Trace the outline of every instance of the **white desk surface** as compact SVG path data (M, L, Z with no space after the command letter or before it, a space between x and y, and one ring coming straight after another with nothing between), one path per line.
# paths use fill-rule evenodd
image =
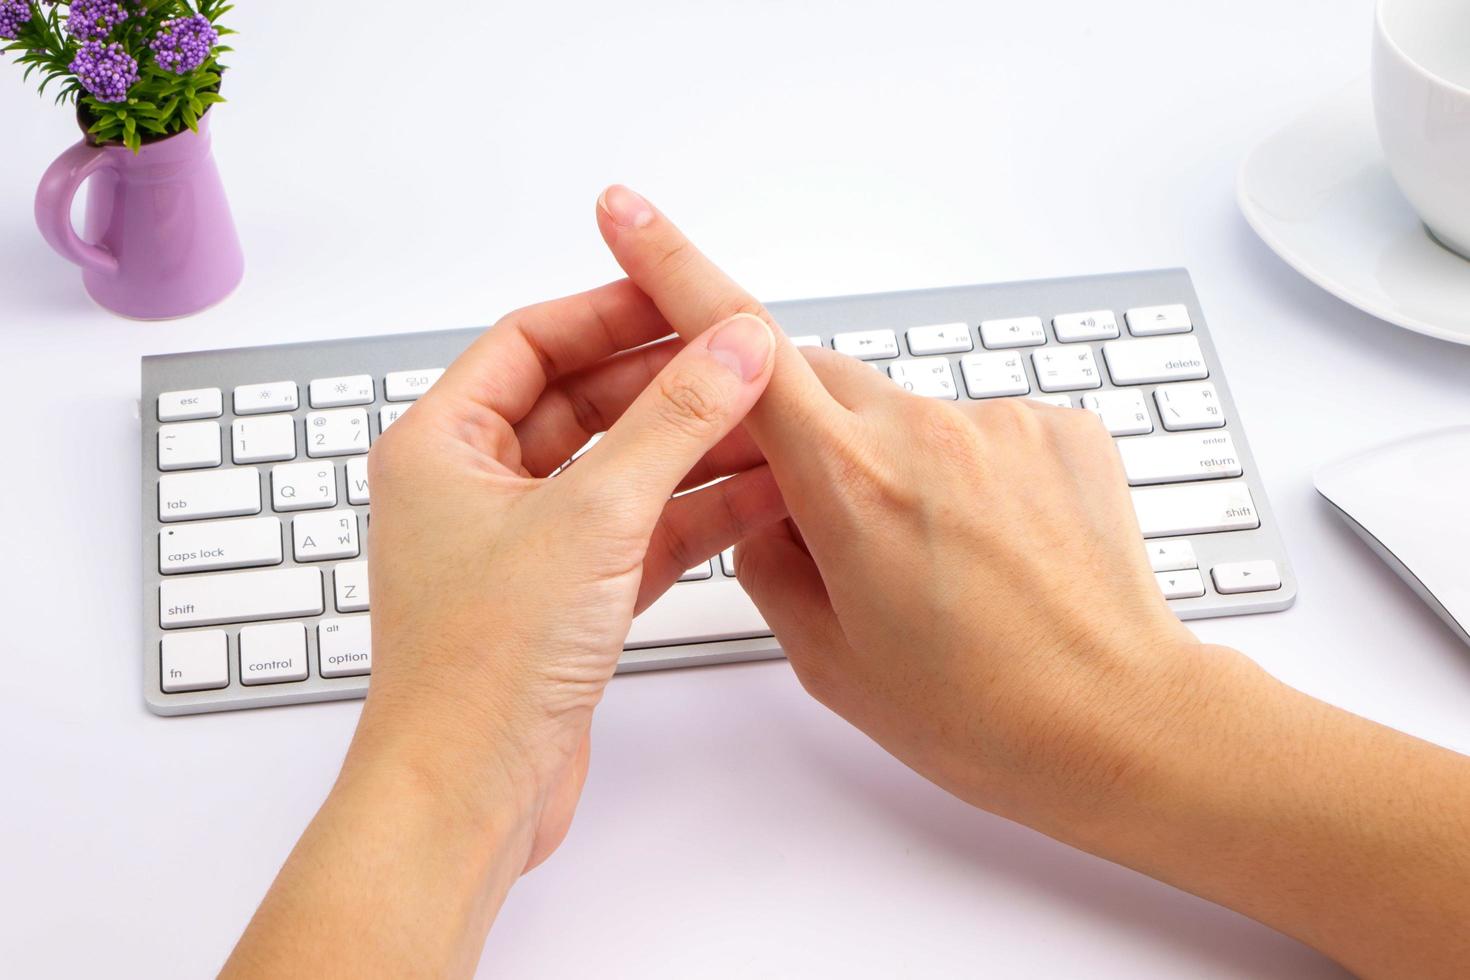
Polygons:
M1243 648L1283 679L1332 702L1461 750L1470 750L1470 653L1318 501L1309 478L1318 463L1384 439L1470 417L1470 350L1401 332L1340 303L1289 271L1250 232L1232 203L1235 166L1257 139L1367 66L1371 0L1241 0L1226 6L1169 0L798 4L776 0L724 5L661 3L445 4L419 9L246 3L216 142L250 263L243 290L222 308L184 322L139 325L100 313L80 291L77 272L45 249L31 221L31 190L46 164L77 137L72 120L21 87L13 65L0 66L0 376L7 405L0 499L0 949L13 976L201 976L219 965L331 781L359 711L355 702L174 719L149 716L139 691L137 388L140 354L485 323L514 307L615 277L592 222L597 191L615 179L647 191L743 283L768 300L1180 265L1192 270L1302 585L1290 613L1197 624L1201 636ZM592 775L570 839L552 861L516 886L488 944L480 975L505 978L823 976L1337 977L1341 971L1313 952L1242 917L964 806L934 789L803 695L784 662L617 678L596 718ZM302 86L336 77L347 104Z

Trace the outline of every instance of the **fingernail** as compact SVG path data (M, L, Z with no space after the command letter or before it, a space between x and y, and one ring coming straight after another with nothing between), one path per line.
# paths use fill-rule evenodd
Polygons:
M770 326L761 318L748 314L739 314L714 327L707 348L712 355L746 383L753 381L763 373L772 355L775 341Z
M653 209L646 199L630 189L621 185L613 185L605 190L599 200L599 205L619 227L642 228L653 220Z

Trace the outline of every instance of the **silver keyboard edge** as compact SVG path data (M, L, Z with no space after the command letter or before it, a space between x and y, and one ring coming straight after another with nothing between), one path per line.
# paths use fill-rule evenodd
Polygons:
M330 563L321 563L328 600L321 615L294 619L307 625L308 680L290 684L242 688L238 676L238 637L229 641L230 686L217 690L170 694L162 693L158 648L166 631L159 626L157 532L162 525L157 516L157 397L161 392L217 385L225 395L222 428L235 418L228 391L235 385L289 378L302 390L298 414L308 411L305 388L311 378L369 372L380 382L387 372L446 366L485 329L479 327L290 343L255 347L144 356L141 365L141 473L143 653L144 702L153 713L168 716L365 697L369 677L326 678L320 677L315 623L341 616L330 603ZM1272 592L1222 596L1211 589L1202 598L1170 600L1171 607L1182 620L1277 612L1292 606L1299 589L1246 435L1247 424L1241 417L1188 271L1169 269L770 303L768 308L789 335L890 328L901 334L909 327L962 320L974 326L980 319L1040 315L1052 340L1050 318L1058 313L1110 308L1120 315L1130 308L1182 302L1188 309L1245 473L1239 481L1250 488L1261 523L1257 529L1181 537L1229 552L1199 564L1207 581L1209 565L1264 556L1278 561L1282 587ZM780 658L783 654L772 637L625 650L618 673ZM363 514L368 505L340 505Z

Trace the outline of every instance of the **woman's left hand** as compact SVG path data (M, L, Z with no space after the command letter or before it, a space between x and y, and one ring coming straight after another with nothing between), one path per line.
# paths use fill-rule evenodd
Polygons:
M364 762L412 765L447 793L516 801L527 836L526 867L545 859L565 835L587 771L590 716L618 662L632 619L692 567L787 513L770 473L740 424L770 379L777 337L761 318L737 315L687 344L677 339L654 343L674 332L651 301L627 281L621 283L514 313L487 331L374 446L369 461L372 508L370 555L374 664L371 690L345 771ZM556 470L594 435L607 435L569 467ZM674 498L676 493L725 476L732 478Z

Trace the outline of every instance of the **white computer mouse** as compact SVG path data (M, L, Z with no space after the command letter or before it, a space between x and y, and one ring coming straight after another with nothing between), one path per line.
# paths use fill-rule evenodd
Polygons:
M1323 467L1315 476L1316 488L1378 555L1394 569L1466 643L1470 643L1470 425L1429 432L1385 445Z

